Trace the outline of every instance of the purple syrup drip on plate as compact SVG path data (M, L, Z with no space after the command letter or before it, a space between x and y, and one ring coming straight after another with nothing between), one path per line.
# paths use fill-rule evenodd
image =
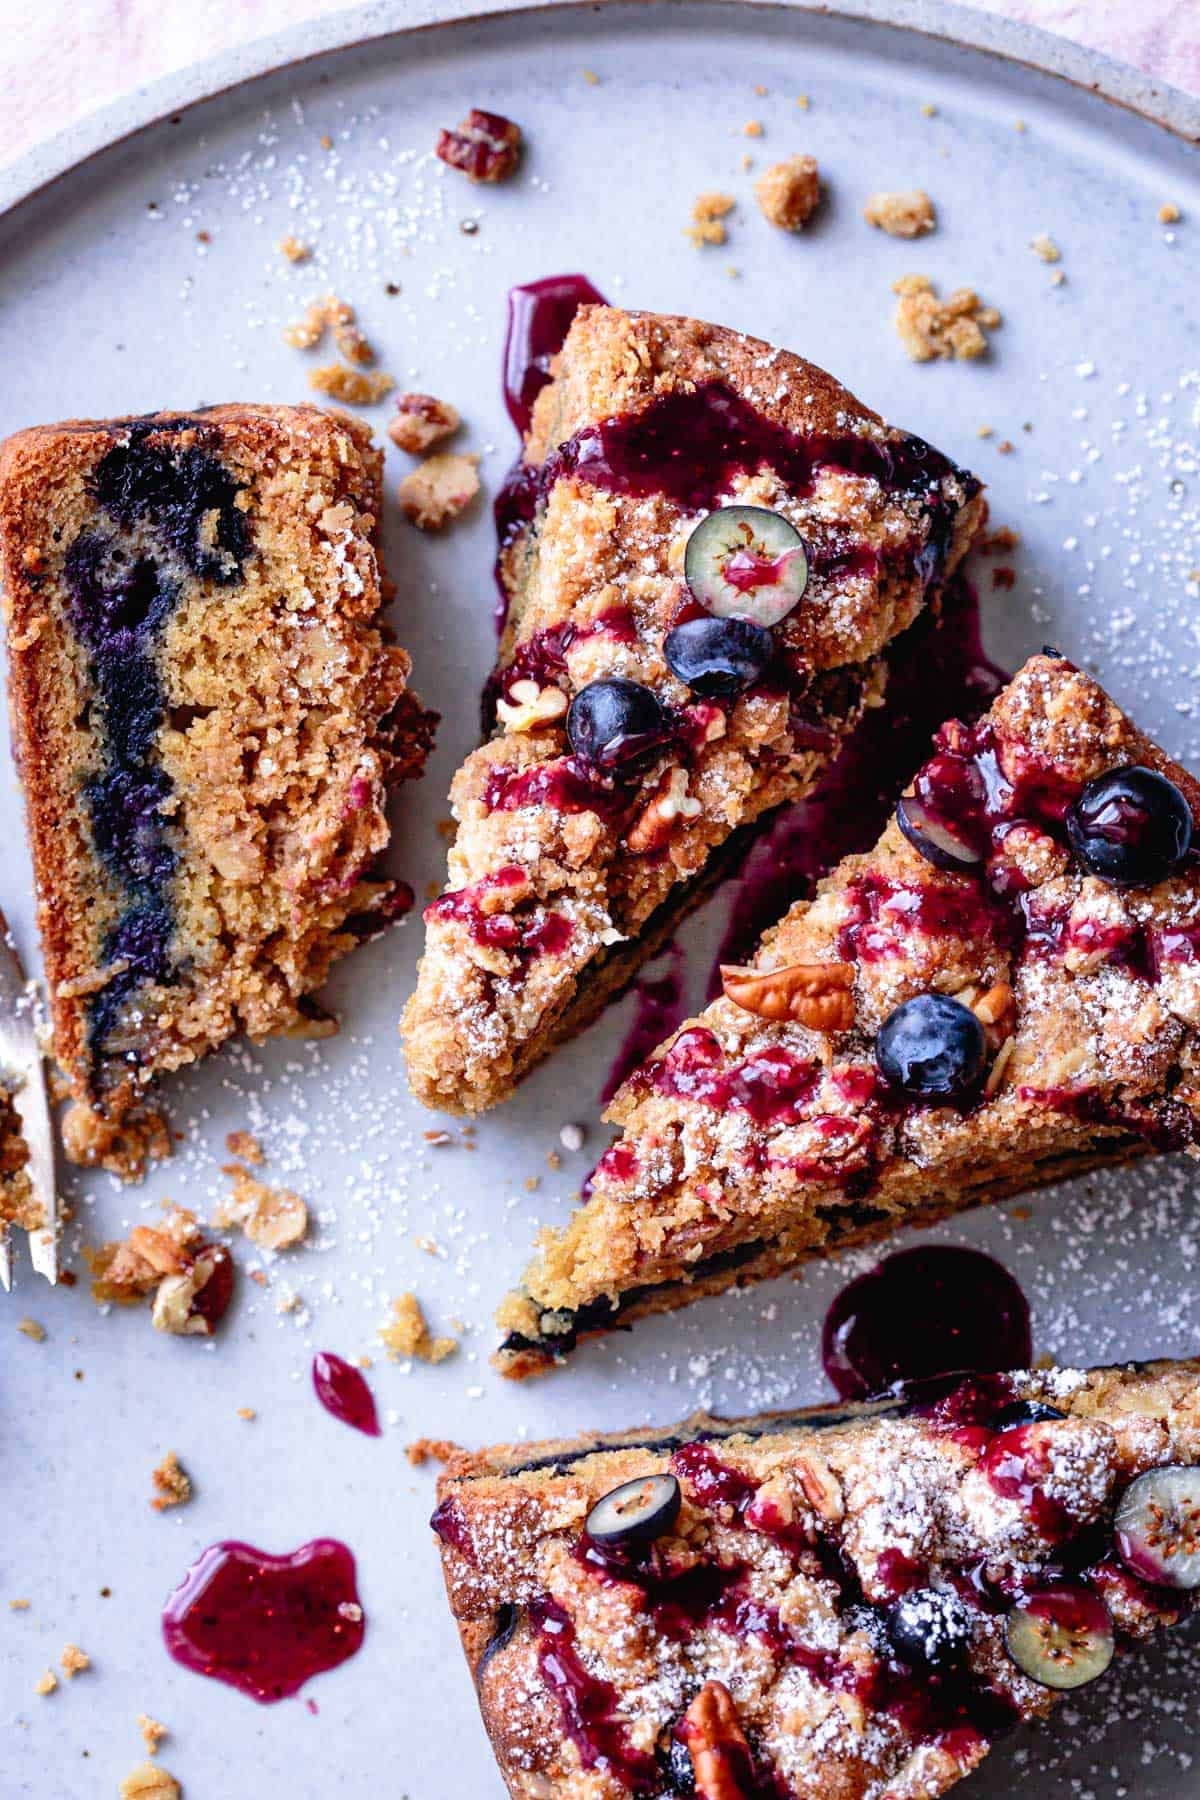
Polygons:
M572 273L547 277L511 288L508 298L508 323L504 357L504 396L508 412L516 429L523 434L529 429L534 401L551 379L550 362L560 352L578 307L587 303L608 304L584 274Z
M203 1552L168 1599L161 1616L164 1641L171 1658L192 1671L227 1683L260 1703L269 1704L294 1695L311 1677L335 1668L359 1651L366 1631L356 1586L355 1558L345 1544L322 1537L284 1555L272 1555L240 1541L217 1542Z
M381 1436L374 1397L362 1373L346 1360L332 1352L318 1352L314 1357L312 1367L313 1388L320 1403L335 1419L369 1436Z
M883 1392L898 1381L919 1380L956 1371L1000 1371L1028 1366L1032 1352L1028 1302L1014 1278L995 1259L972 1249L947 1246L924 1246L895 1253L842 1289L827 1312L822 1339L822 1357L827 1376L842 1399L860 1399Z

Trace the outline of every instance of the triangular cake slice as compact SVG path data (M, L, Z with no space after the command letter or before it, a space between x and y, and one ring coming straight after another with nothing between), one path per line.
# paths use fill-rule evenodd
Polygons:
M494 1751L512 1800L601 1800L692 1795L712 1800L934 1800L981 1763L997 1737L1019 1723L1047 1717L1066 1692L1102 1675L1111 1659L1191 1612L1200 1568L1200 1362L1081 1371L1064 1370L959 1378L862 1406L728 1422L701 1415L672 1430L459 1453L445 1470L435 1514L447 1588Z
M504 1302L501 1367L524 1375L565 1354L580 1336L789 1268L800 1261L1154 1148L1193 1148L1200 1139L1196 1070L1200 1019L1200 865L1190 845L1200 786L1140 732L1092 678L1047 653L1031 659L974 728L950 723L873 851L846 861L763 939L751 967L724 971L725 994L684 1026L620 1089L607 1116L624 1130L593 1171L590 1196L563 1231L546 1231L522 1291Z
M446 893L426 909L426 951L403 1025L411 1083L422 1101L452 1112L477 1112L500 1102L544 1052L592 1018L720 874L738 829L809 789L882 686L881 651L912 621L964 554L983 511L978 483L920 440L890 428L825 373L791 353L702 322L588 305L577 313L550 385L539 395L521 467L502 509L502 577L510 599L499 667L489 688L495 734L459 768L450 794L458 826Z

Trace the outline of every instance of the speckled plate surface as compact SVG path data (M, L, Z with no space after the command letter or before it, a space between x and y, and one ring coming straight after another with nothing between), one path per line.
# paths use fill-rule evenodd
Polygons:
M618 301L716 318L795 347L987 478L995 521L1021 531L1011 592L981 579L987 645L1007 663L1049 639L1095 670L1173 752L1200 766L1199 177L1186 139L1030 64L1087 74L1034 35L999 34L1020 62L877 23L780 6L613 6L546 9L383 36L345 50L300 34L287 53L325 52L128 136L0 218L0 426L219 400L304 399L309 365L281 336L311 297L332 288L351 301L396 380L453 399L493 489L514 448L497 387L507 286L578 267ZM512 1105L441 1148L423 1135L439 1125L408 1098L395 1025L420 945L416 916L356 956L331 985L344 1030L332 1043L229 1052L171 1088L179 1152L139 1190L76 1179L70 1245L119 1235L170 1196L206 1214L224 1189L225 1132L249 1126L268 1148L266 1178L294 1185L311 1204L314 1244L262 1264L240 1245L241 1293L215 1346L156 1339L143 1312L101 1317L81 1286L52 1293L27 1275L5 1308L3 1598L29 1597L3 1624L4 1792L52 1800L109 1794L142 1753L134 1720L144 1709L172 1728L163 1756L193 1800L265 1792L316 1800L344 1791L437 1800L500 1793L425 1531L433 1482L402 1450L421 1434L480 1441L819 1399L818 1327L829 1298L865 1257L708 1304L581 1351L569 1373L519 1389L490 1374L491 1306L523 1265L538 1220L560 1218L604 1139L596 1099L633 1012L630 999L536 1074ZM1029 1292L1037 1348L1069 1361L1196 1350L1199 1270L1191 1172L1170 1160L971 1216L936 1235L993 1249ZM321 1533L345 1538L357 1555L369 1629L362 1654L293 1701L268 1710L173 1667L159 1645L159 1606L201 1546L227 1536L283 1551ZM475 735L475 696L492 654L489 521L484 507L440 543L386 520L397 628L444 723L428 779L400 801L394 863L420 894L443 870L447 779ZM1200 1640L1186 1631L1071 1704L1051 1731L998 1748L972 1792L1189 1795ZM313 1350L370 1355L390 1297L413 1288L439 1330L462 1321L460 1355L435 1369L376 1364L370 1375L386 1425L382 1442L353 1435L318 1409L308 1383ZM971 283L1005 314L990 359L974 365L911 366L891 327L891 281L914 268L946 284ZM531 144L520 180L497 192L471 190L430 156L436 130L474 103L516 116ZM830 194L818 224L792 241L760 219L745 169L802 148L819 156ZM936 199L939 231L913 247L868 230L860 206L874 188L916 184ZM7 757L0 768L5 854L0 901L35 964L18 791ZM716 187L739 197L726 247L697 252L682 235L695 195ZM150 1469L170 1446L194 1474L195 1502L163 1517L149 1510ZM722 894L682 937L690 992L701 993L729 900ZM1195 130L1195 108L1178 96L1157 100L1096 63L1094 84ZM42 1700L33 1685L70 1638L91 1652L94 1669ZM13 198L62 168L62 148L8 180ZM260 61L163 93L162 106L216 90ZM547 1165L566 1121L589 1127L585 1150ZM293 268L276 248L288 233L313 245L312 263ZM379 8L340 26L345 42L383 29ZM110 122L110 139L143 122L155 96ZM1042 232L1062 248L1052 267L1029 248ZM26 1310L47 1329L41 1344L16 1333Z

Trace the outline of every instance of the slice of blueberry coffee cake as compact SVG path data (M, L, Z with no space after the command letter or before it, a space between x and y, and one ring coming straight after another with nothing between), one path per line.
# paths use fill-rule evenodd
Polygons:
M1137 1367L948 1378L855 1406L728 1422L701 1415L664 1434L641 1433L459 1453L444 1471L435 1516L447 1588L495 1754L513 1800L599 1800L693 1795L708 1800L934 1800L982 1762L997 1737L1019 1723L1049 1716L1062 1695L1102 1675L1113 1658L1190 1613L1200 1581L1200 1362L1162 1363Z
M336 959L393 908L397 885L374 875L389 834L383 803L389 783L421 769L433 723L406 689L410 658L380 630L381 576L375 546L383 459L358 421L312 408L229 405L197 413L31 428L0 447L0 546L16 744L26 800L56 1053L76 1103L64 1128L70 1155L132 1171L166 1133L145 1100L151 1078L193 1060L242 1029L252 1037L321 1027L324 1015L310 998Z
M426 951L403 1025L412 1087L428 1105L474 1113L505 1099L531 1065L596 1014L724 871L741 827L809 789L883 685L880 654L961 559L983 512L979 484L922 441L888 427L822 371L783 350L698 321L582 306L547 385L537 397L523 459L498 507L507 616L488 700L490 739L459 768L450 795L458 823L446 893L426 909Z
M620 1089L607 1116L624 1130L593 1171L589 1199L562 1231L546 1231L522 1291L503 1304L500 1367L521 1376L564 1356L579 1337L789 1268L804 1259L1146 1151L1199 1143L1200 863L1191 847L1200 786L1142 734L1091 678L1049 653L1031 659L975 727L947 724L873 852L850 858L764 937L751 965L723 969L724 995L667 1041Z

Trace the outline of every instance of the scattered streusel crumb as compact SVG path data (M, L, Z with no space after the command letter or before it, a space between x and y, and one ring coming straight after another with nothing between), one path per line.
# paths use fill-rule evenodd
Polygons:
M1047 263L1058 263L1061 259L1061 251L1053 239L1046 233L1040 233L1031 240L1030 247L1039 259Z
M1006 438L998 442L996 447L998 454L1010 454L1014 452L1015 447L1011 440Z
M806 93L796 96L795 102L798 107L807 112L810 108L810 98Z
M221 1227L240 1226L248 1239L263 1248L279 1250L298 1243L304 1236L308 1226L308 1213L304 1200L290 1189L269 1187L238 1165L229 1165L225 1172L232 1176L233 1192L229 1198L218 1202L213 1221Z
M397 400L397 415L387 427L387 435L401 450L414 455L423 455L436 443L455 432L460 424L460 415L452 405L428 394L411 392L400 395Z
M294 348L305 350L316 347L324 335L327 324L326 302L318 301L311 305L302 319L285 328L283 335L285 342Z
M867 223L882 230L890 236L906 239L913 239L934 230L936 222L934 206L928 194L921 189L907 192L878 192L870 196L864 209L863 216Z
M249 1407L240 1407L236 1409L236 1416L240 1419L246 1422L252 1422L256 1420L257 1416L256 1409Z
M1066 280L1066 273L1061 269L1055 269L1050 276L1050 281L1051 285L1057 287L1063 285Z
M14 1598L9 1601L9 1608L13 1611L20 1612L29 1610L31 1602L26 1598Z
M379 1328L379 1337L386 1347L390 1360L413 1358L435 1364L452 1355L459 1347L457 1339L449 1336L435 1337L431 1335L420 1305L413 1292L406 1292L392 1302L393 1319Z
M590 85L599 85L601 78L595 71L587 68L582 70L583 79Z
M342 403L361 405L378 404L395 386L394 378L380 371L369 372L347 368L334 363L321 366L311 371L308 378L310 388Z
M983 555L996 555L1016 548L1021 543L1020 534L1012 527L999 527L993 530L981 533L974 539L973 548Z
M135 1769L125 1777L120 1786L120 1800L181 1800L182 1790L178 1781L167 1771L155 1763L147 1762Z
M192 1498L192 1485L189 1477L180 1464L176 1453L172 1450L166 1453L159 1464L151 1471L155 1492L150 1505L159 1512L185 1504Z
M755 119L747 122L743 129L743 134L748 137L756 138L764 136L764 128L761 121Z
M477 455L442 453L428 457L399 484L397 495L402 511L419 529L431 531L441 530L461 514L480 490Z
M927 102L922 104L920 111L923 117L930 118L937 116L937 107L931 103Z
M248 1130L235 1130L226 1135L225 1146L228 1153L241 1159L247 1163L257 1166L264 1162L265 1156L261 1143Z
M928 277L911 273L893 283L893 290L899 297L895 318L896 327L910 359L920 362L936 359L970 360L984 355L989 347L986 332L1001 325L1001 314L993 307L984 307L975 291L965 287L954 290L944 300L940 299Z
M765 171L755 185L755 193L761 211L768 221L778 228L794 232L799 231L813 214L819 204L821 192L819 168L815 158L805 154L796 154Z
M284 237L280 242L279 247L286 260L294 264L305 263L309 258L311 253L310 248L307 244L293 236L289 235Z
M59 1665L67 1680L73 1679L76 1674L83 1672L91 1667L91 1659L84 1651L72 1643L68 1643L64 1648L59 1659Z
M1182 217L1181 208L1171 201L1160 206L1157 216L1160 223L1167 224L1178 223Z
M46 1669L36 1684L34 1690L35 1694L45 1697L51 1694L57 1690L59 1683L52 1670Z
M44 1327L30 1316L25 1316L19 1321L18 1330L32 1340L39 1343L44 1341L47 1335Z
M431 1460L444 1463L461 1448L454 1440L424 1437L407 1446L405 1452L407 1459L412 1466L419 1467Z
M138 1716L137 1724L149 1756L155 1756L161 1743L169 1734L167 1727L144 1712Z
M693 204L691 225L685 228L685 234L696 248L706 244L719 245L726 242L727 231L723 221L737 204L732 196L716 192L707 192L699 195Z

